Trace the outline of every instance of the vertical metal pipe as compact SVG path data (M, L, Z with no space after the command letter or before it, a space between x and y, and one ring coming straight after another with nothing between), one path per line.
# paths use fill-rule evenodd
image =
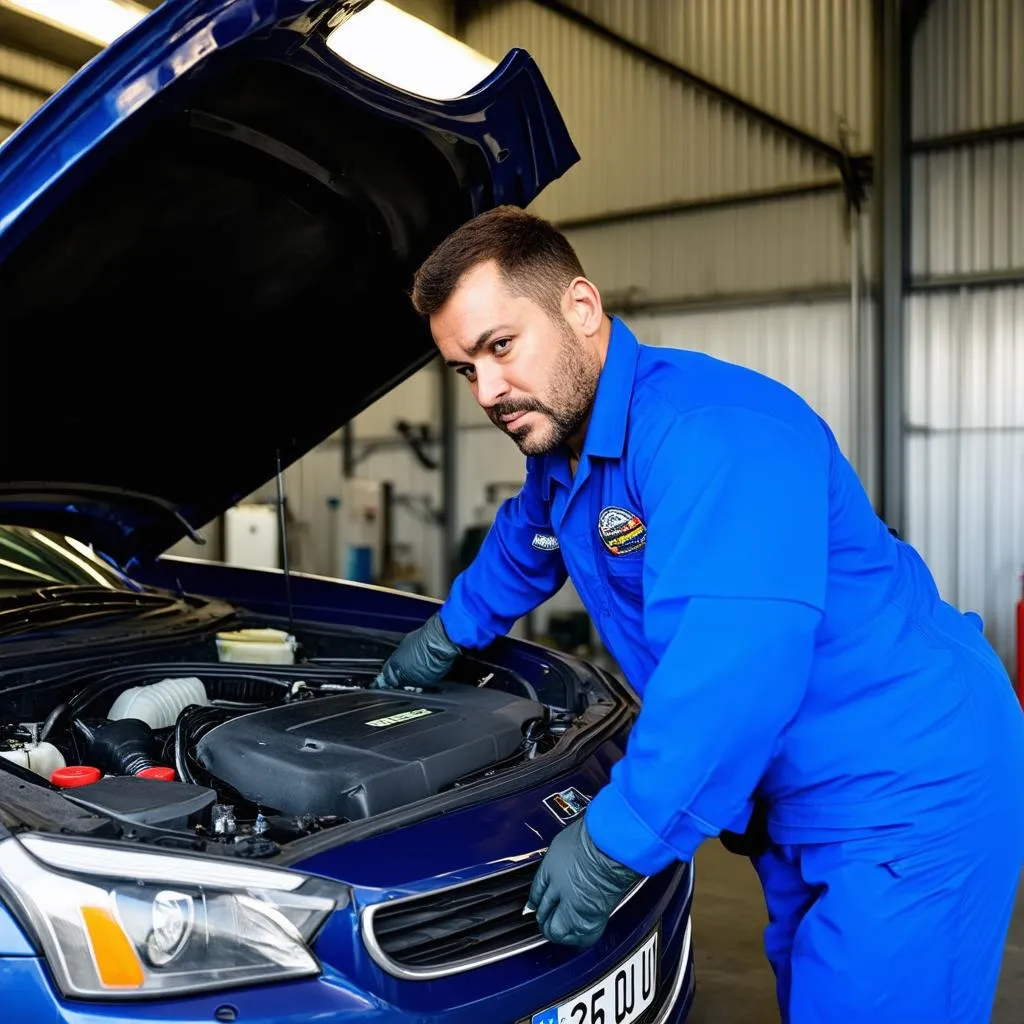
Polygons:
M442 586L445 594L455 577L458 546L458 464L457 457L458 435L457 396L455 389L455 376L442 362L438 361L440 396L442 453L441 458L442 486Z
M341 437L342 463L342 476L346 479L351 479L354 475L354 468L355 464L353 428L351 423L347 422L342 428Z
M876 0L874 7L875 29L875 83L874 241L878 279L877 330L880 412L877 442L880 460L880 514L889 527L905 535L905 387L904 300L907 255L909 248L908 226L909 148L907 136L909 121L909 34L899 0Z

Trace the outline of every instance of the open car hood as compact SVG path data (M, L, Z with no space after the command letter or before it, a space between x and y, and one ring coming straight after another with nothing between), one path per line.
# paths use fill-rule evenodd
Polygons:
M0 520L60 530L93 544L123 565L152 558L265 483L434 356L433 342L406 296L417 265L448 232L478 212L503 202L524 206L579 159L538 67L524 51L514 49L479 87L459 100L439 102L404 93L345 64L326 45L330 30L366 5L367 0L165 0L162 6L92 61L0 148L0 327L7 373L0 411Z

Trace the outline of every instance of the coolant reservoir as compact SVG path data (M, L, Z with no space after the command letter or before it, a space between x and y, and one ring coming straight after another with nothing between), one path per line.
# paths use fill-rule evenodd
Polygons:
M253 628L219 633L216 638L219 660L225 662L257 663L268 664L295 664L296 641L294 636L280 630L266 628L260 629Z
M153 729L169 728L174 725L181 711L187 706L193 704L203 706L209 704L203 681L197 677L168 678L159 682L129 689L120 694L113 703L108 716L111 720L131 718L143 721Z
M48 779L54 770L64 767L66 762L60 750L52 744L46 741L27 745L19 749L0 752L0 756Z

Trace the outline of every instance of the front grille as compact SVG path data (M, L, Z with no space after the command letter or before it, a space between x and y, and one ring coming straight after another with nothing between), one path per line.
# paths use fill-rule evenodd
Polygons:
M388 969L399 968L398 973L429 974L481 963L543 942L533 914L523 915L523 911L537 867L537 861L428 894L376 905L368 910L364 926L368 946L375 959Z

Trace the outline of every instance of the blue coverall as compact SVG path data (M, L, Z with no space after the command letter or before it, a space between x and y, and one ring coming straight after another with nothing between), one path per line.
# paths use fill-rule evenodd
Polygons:
M623 757L586 811L590 835L606 854L646 875L693 855L704 838L746 828L755 794L767 803L771 847L755 860L770 914L765 940L784 1021L794 1024L978 1024L989 1019L1004 943L1024 855L1024 720L1003 665L971 617L941 600L930 572L912 547L894 537L881 522L827 424L795 393L763 375L702 354L640 345L622 321L613 319L610 343L576 476L564 450L529 459L522 492L503 505L473 564L458 577L439 615L452 641L467 648L484 647L571 578L599 633L643 703Z

